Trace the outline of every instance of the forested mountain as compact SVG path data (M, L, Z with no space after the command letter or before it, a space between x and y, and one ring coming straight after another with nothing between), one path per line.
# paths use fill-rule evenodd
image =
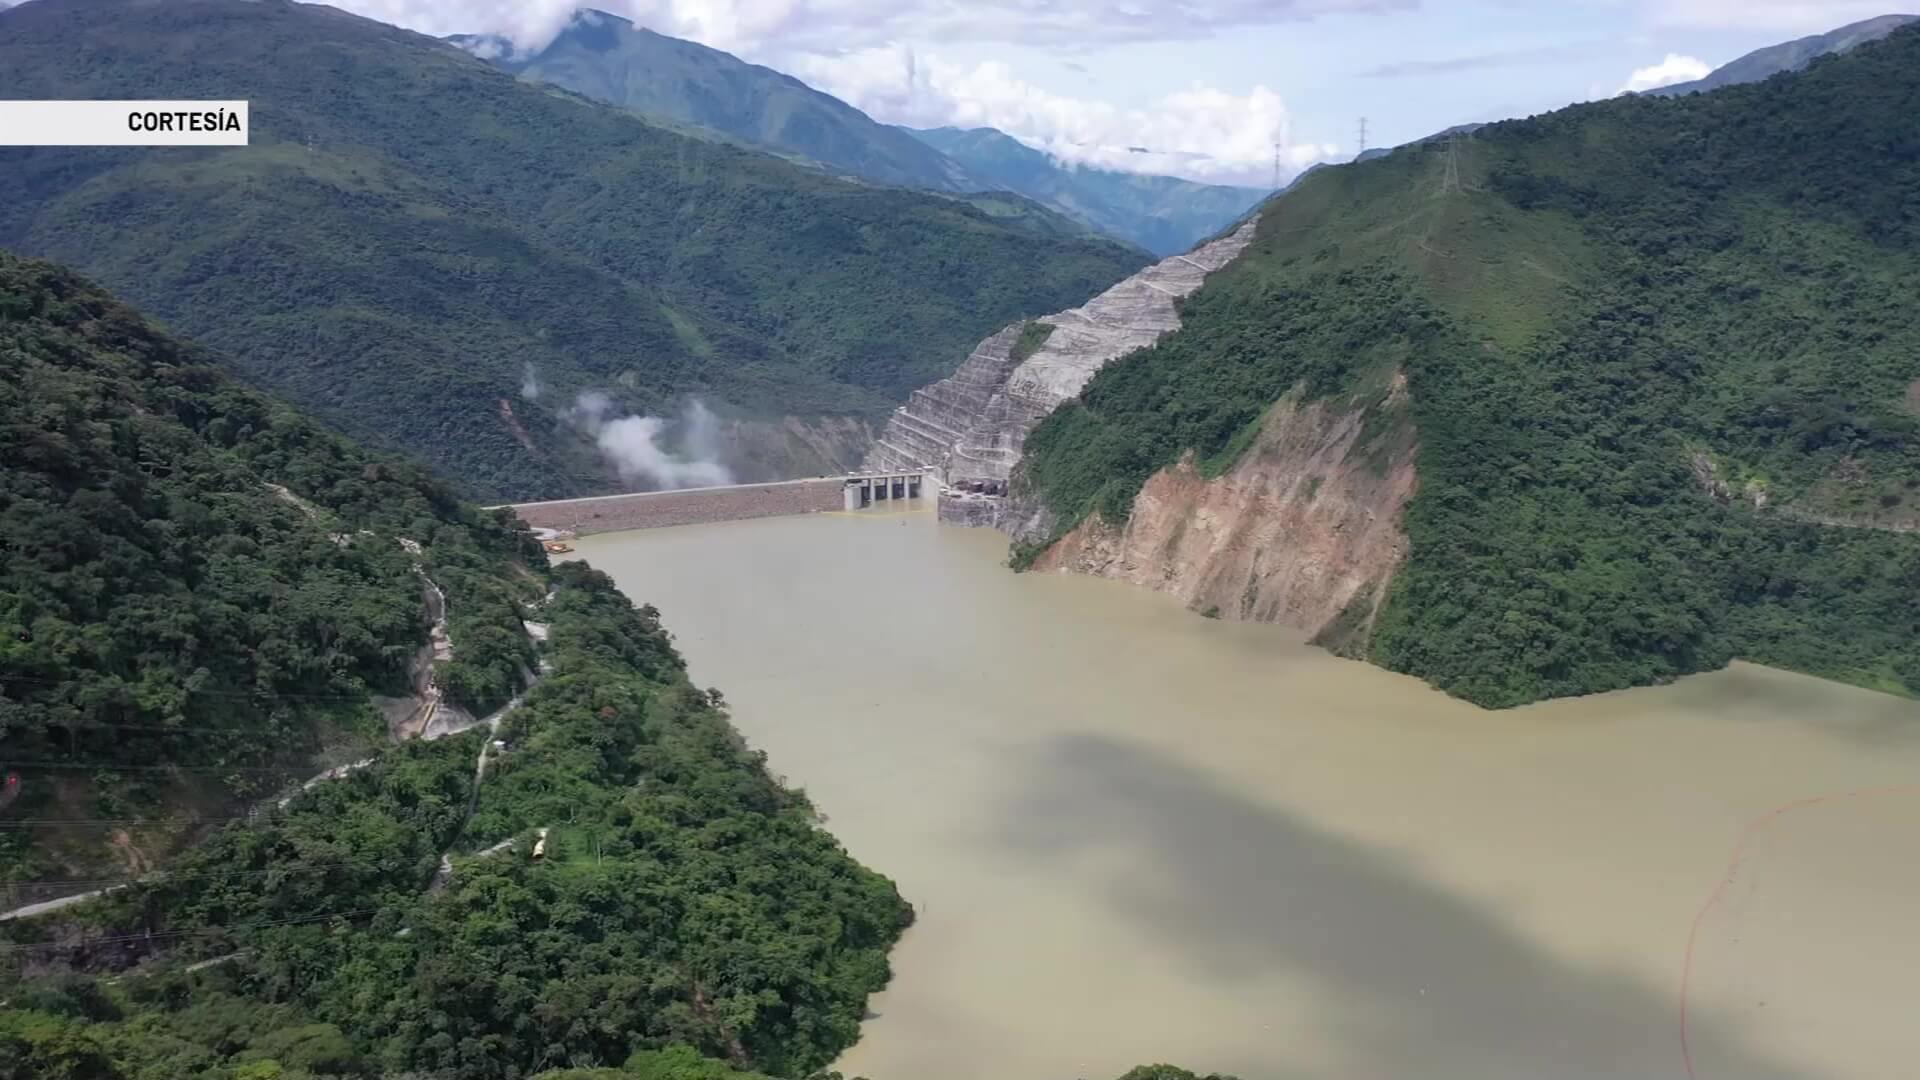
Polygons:
M1183 304L1183 326L1156 346L1109 365L1028 438L1023 490L1044 509L1024 559L1083 521L1125 522L1147 479L1185 458L1202 479L1237 468L1265 430L1312 410L1354 441L1339 469L1389 471L1412 444L1417 485L1404 513L1404 556L1323 634L1346 649L1492 707L1655 682L1744 658L1902 693L1920 691L1920 306L1920 31L1911 27L1793 75L1697 96L1620 98L1410 147L1369 162L1319 170L1264 209L1253 245ZM1323 475L1271 477L1293 499L1310 514Z
M1763 80L1778 74L1802 70L1819 57L1846 52L1865 43L1877 40L1915 20L1920 16L1892 14L1857 22L1823 34L1811 36L1757 50L1718 68L1702 79L1647 91L1657 96L1676 96L1713 90L1726 86Z
M686 395L763 416L873 415L958 363L974 340L1011 319L1079 302L1146 260L1120 245L1033 228L951 198L845 182L773 157L652 125L630 112L513 78L450 44L316 5L230 0L35 0L0 12L0 95L19 98L250 98L252 146L202 149L14 149L1 151L0 245L73 264L232 358L244 376L358 435L415 453L475 495L533 497L606 489L614 480L565 415L580 390L606 391L617 408L667 415ZM521 395L530 371L545 391L536 401Z
M11 821L47 819L44 830L0 829L0 882L90 873L105 853L98 830L63 831L61 818L128 817L122 846L161 853L178 841L180 829L133 824L189 805L222 807L269 792L329 750L349 750L386 738L369 694L407 695L410 662L426 638L422 574L443 587L467 647L438 674L460 706L485 711L515 692L532 655L518 629L517 606L532 587L509 567L544 557L524 534L461 503L419 466L366 454L290 410L234 383L208 354L150 330L136 315L65 272L0 252L0 533L5 538L0 590L0 766L25 778L4 814ZM516 627L504 638L483 631L497 623Z
M717 692L693 688L653 608L632 606L605 576L578 563L552 568L521 527L461 502L415 467L367 453L220 373L202 351L178 342L67 271L0 253L0 757L0 771L21 778L0 801L0 868L10 909L42 887L109 892L50 914L0 919L0 1076L102 1080L435 1076L520 1077L545 1069L627 1064L644 1076L728 1075L729 1065L793 1078L823 1066L856 1038L866 996L887 981L887 949L912 916L889 882L851 861L799 795L778 785L728 723ZM407 659L428 642L428 582L443 590L449 658L432 663L448 701L485 709L536 682L496 724L432 741L391 742L370 693L404 694ZM332 777L298 784L324 746L365 757Z
M1203 184L1176 178L1064 166L992 128L916 130L877 123L861 111L794 78L693 42L661 35L606 12L583 8L564 32L536 54L521 54L509 40L489 35L455 35L447 39L513 73L655 116L711 130L849 176L880 183L957 193L1004 192L1038 204L1090 229L1162 256L1182 252L1231 223L1270 191ZM1036 227L1057 229L1042 212L1028 209ZM989 212L1006 212L986 200Z
M1163 257L1184 252L1231 224L1272 192L1266 189L1204 184L1173 177L1139 174L1063 164L993 128L904 130L958 162L973 175L1023 195Z
M605 12L583 8L560 35L536 54L520 55L509 41L493 36L455 35L448 40L528 79L551 83L595 99L709 129L805 159L842 174L880 183L957 193L980 191L997 185L977 180L958 164L900 129L877 123L861 111L790 76L697 43L662 35Z

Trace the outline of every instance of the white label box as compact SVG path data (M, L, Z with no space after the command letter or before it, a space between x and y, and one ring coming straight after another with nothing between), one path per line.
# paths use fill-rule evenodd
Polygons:
M169 100L0 100L0 146L248 146L250 126L247 100L195 101Z

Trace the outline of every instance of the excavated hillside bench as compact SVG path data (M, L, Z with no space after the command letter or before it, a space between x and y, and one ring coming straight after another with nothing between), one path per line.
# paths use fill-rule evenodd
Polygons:
M1043 342L1025 358L1014 355L1027 321L1013 323L981 342L952 375L917 391L894 414L863 464L869 470L936 468L946 480L1007 480L1020 459L1028 432L1060 404L1075 397L1098 370L1113 360L1154 343L1180 325L1177 302L1197 290L1209 274L1229 264L1253 240L1257 219L1250 219L1230 232L1185 254L1169 257L1118 283L1080 307L1032 320L1052 328ZM940 520L976 522L992 515L973 505L948 508L943 501Z

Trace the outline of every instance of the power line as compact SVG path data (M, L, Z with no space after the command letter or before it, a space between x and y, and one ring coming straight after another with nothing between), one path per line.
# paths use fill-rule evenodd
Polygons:
M227 817L130 818L0 818L0 829L52 826L95 826L190 825L224 823L253 820L268 815L269 811L262 811L260 815L242 815Z
M76 949L103 945L132 943L199 936L212 936L232 932L344 919L377 914L380 909L358 909L323 915L194 929L117 935L71 942L21 943L0 944L0 952L12 952L36 949Z
M277 873L310 870L350 868L372 871L404 869L407 864L350 860L318 863L289 859L281 866L263 869L182 871L178 870L159 870L145 874L102 878L30 881L0 882L0 889L77 889L83 891L90 887L96 889L139 884L158 884L178 880L200 880L242 877L264 877Z
M230 734L277 734L270 729L257 726L222 726L155 724L134 724L105 721L77 721L57 719L45 720L46 729L57 727L67 731L112 730L195 733ZM331 700L341 703L352 703L366 698L341 698ZM309 700L324 700L317 697Z
M295 764L279 767L251 766L134 765L114 764L99 762L8 760L6 766L13 769L51 769L92 770L106 772L191 772L217 774L236 772L279 775L299 772L310 766ZM344 764L335 768L346 768Z
M243 691L203 689L176 686L167 688L177 690L188 696L244 699L257 701L290 700L338 703L358 703L376 692L370 689L359 695L325 694L305 694L267 690ZM49 687L84 686L90 689L116 689L135 690L140 688L139 684L124 681L116 687L107 687L98 681L88 682L81 678L51 679L5 674L0 674L0 684L30 684Z

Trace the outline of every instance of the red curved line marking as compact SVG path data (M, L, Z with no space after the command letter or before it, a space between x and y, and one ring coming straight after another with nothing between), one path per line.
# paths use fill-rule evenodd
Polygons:
M1885 794L1920 792L1920 785L1891 785L1809 797L1780 805L1750 822L1743 831L1721 879L1693 919L1685 952L1679 1000L1679 1035L1683 1059L1688 1080L1698 1080L1691 1052L1688 1033L1690 984L1698 935L1706 918L1721 902L1746 856L1746 851L1758 833L1785 815L1820 804Z

